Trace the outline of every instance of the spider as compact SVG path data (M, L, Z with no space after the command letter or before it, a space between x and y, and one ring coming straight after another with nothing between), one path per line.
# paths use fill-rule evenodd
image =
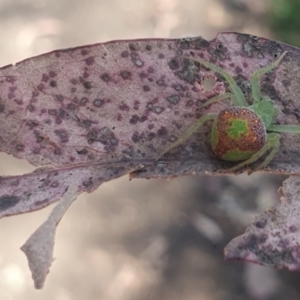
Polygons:
M233 106L221 110L218 114L208 113L199 118L181 137L165 149L158 156L157 160L174 148L178 146L188 139L203 123L209 120L213 120L211 135L211 148L216 158L226 161L240 162L225 171L230 172L235 171L245 166L256 162L262 160L258 165L253 168L253 171L266 167L279 149L280 145L280 133L300 133L300 126L294 125L286 125L274 124L276 116L280 113L280 110L268 96L261 96L259 80L262 75L271 71L279 65L287 53L286 50L273 62L266 66L261 68L254 72L251 78L251 83L252 105L248 104L243 93L231 75L219 67L199 58L183 57L189 60L200 64L221 75L228 83L233 92L216 96L207 101L202 107L207 106L224 99L231 99Z

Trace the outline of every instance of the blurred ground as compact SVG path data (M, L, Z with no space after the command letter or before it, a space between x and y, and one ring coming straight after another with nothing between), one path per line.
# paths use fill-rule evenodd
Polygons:
M73 299L136 300L171 300L181 299L190 300L199 299L204 300L299 299L299 275L248 264L223 262L223 247L235 236L242 233L255 214L270 207L279 200L278 188L283 177L257 174L251 176L225 177L186 177L169 180L134 180L129 182L127 176L105 184L92 194L84 194L74 203L58 227L54 262L45 287L42 291L34 290L25 256L19 249L32 232L45 220L52 207L33 213L2 219L0 223L0 300L24 299L65 300ZM0 65L8 64L55 49L119 39L158 37L181 37L202 35L206 39L214 38L218 31L236 31L271 37L270 33L262 17L268 8L265 1L254 1L238 0L125 0L40 0L0 0ZM0 158L2 167L1 175L23 174L35 169L27 163L2 154Z

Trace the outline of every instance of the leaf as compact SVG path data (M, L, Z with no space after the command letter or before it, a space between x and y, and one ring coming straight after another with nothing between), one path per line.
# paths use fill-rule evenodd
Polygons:
M35 288L40 289L43 287L44 283L50 267L53 261L54 238L55 238L56 227L65 213L68 208L71 204L77 197L77 186L71 185L60 201L53 210L46 221L35 231L21 248L27 257L29 265L35 285Z
M206 41L202 38L164 40L158 39L127 41L117 41L51 52L1 69L0 123L2 130L0 137L0 150L25 159L38 166L51 165L55 169L42 169L29 175L1 179L0 207L2 216L16 214L41 208L57 200L67 186L63 180L76 181L80 192L93 190L101 183L134 170L140 170L130 177L167 177L188 174L216 174L232 164L214 159L210 151L209 140L210 124L205 125L183 145L173 150L157 163L155 158L167 145L183 134L198 117L206 112L217 111L228 105L228 101L219 102L202 111L196 109L214 95L225 93L227 85L212 72L187 60L180 60L182 55L198 55L216 63L233 75L245 93L249 94L248 82L251 75L258 68L269 63L285 49L289 52L287 61L281 64L263 83L263 90L285 111L277 118L280 123L297 124L300 108L298 97L300 88L296 57L298 49L269 40L236 33L221 33L212 41ZM300 135L283 134L281 149L266 170L286 174L300 174ZM204 90L207 75L217 80L212 90ZM51 175L61 176L57 188ZM28 178L36 183L28 189ZM48 174L51 178L52 187L48 190ZM95 174L101 169L101 180ZM45 180L45 184L39 185L37 180ZM86 187L87 181L92 182L90 187ZM46 190L52 192L45 197Z
M282 109L276 121L281 124L300 124L300 103L297 98L300 92L299 49L278 42L239 33L220 33L214 40L207 41L200 37L184 39L155 39L111 42L55 51L1 68L0 91L0 150L26 160L39 167L36 171L25 175L0 178L0 217L28 212L40 209L60 199L71 184L78 187L77 194L86 191L91 192L102 183L128 173L133 178L173 177L188 174L218 174L233 164L215 159L210 150L209 139L211 124L206 124L187 141L157 161L158 154L186 131L201 115L211 112L217 112L231 104L228 99L201 109L202 104L214 96L230 92L227 83L215 73L184 57L200 57L217 65L231 74L248 98L250 94L249 81L254 71L276 59L283 51L289 51L284 60L273 72L262 77L261 82L263 94L270 97ZM280 151L264 171L285 174L300 175L300 135L282 134ZM213 80L212 88L206 83Z
M244 260L264 265L273 266L280 268L285 267L292 271L300 271L300 238L299 234L300 226L300 178L293 176L283 182L281 203L269 210L255 217L253 224L249 226L244 234L232 240L225 248L225 259L230 260Z

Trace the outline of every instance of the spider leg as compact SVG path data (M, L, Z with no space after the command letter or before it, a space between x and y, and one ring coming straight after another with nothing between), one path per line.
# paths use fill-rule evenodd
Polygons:
M282 125L272 124L266 129L269 131L281 133L285 133L298 134L300 133L300 126L298 125Z
M191 127L187 129L183 136L179 137L175 142L171 144L166 148L157 156L156 161L158 160L164 155L174 148L178 146L187 140L198 128L202 126L203 123L209 120L215 120L217 116L217 114L206 114L198 119Z
M235 97L234 94L230 93L227 93L213 97L201 105L200 105L199 109L201 109L210 105L221 100L224 100L228 98L232 98L231 99L234 103L234 99L233 98Z
M235 106L241 106L248 107L249 105L246 100L244 95L240 88L235 81L232 76L221 68L204 60L200 58L195 58L187 57L183 57L191 61L197 62L205 66L205 67L210 69L216 73L218 73L225 78L225 79L229 84L235 97L232 99Z
M251 164L255 162L263 156L267 151L271 150L267 156L265 158L260 164L250 171L248 173L250 174L258 170L267 166L273 158L276 153L279 149L280 145L280 134L274 133L269 133L267 136L267 141L265 145L257 152L253 154L250 158L238 164L231 168L224 170L224 172L232 172L237 170L247 165Z
M286 51L282 53L277 60L262 68L261 68L254 72L251 78L251 87L252 93L253 103L256 103L260 101L261 99L260 91L260 87L259 80L262 75L271 71L278 66L287 53L287 51Z

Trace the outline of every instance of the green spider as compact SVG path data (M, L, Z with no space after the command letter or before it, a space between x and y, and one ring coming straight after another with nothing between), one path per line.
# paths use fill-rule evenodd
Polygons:
M266 66L255 71L251 78L252 105L248 104L242 91L232 77L225 71L217 66L199 58L183 57L203 65L216 73L218 73L229 83L232 93L228 93L214 97L206 102L202 107L207 106L218 101L230 98L234 106L222 110L217 114L209 113L202 116L177 140L159 154L157 160L172 149L178 146L188 139L203 123L209 120L213 120L211 136L211 145L213 153L217 158L226 161L241 162L225 171L230 172L235 171L258 160L263 158L262 162L253 168L253 171L266 167L279 149L280 145L280 133L294 133L300 134L300 126L294 125L284 125L274 124L276 117L280 111L268 96L261 96L259 80L260 77L276 68L288 52L283 52L277 60Z

